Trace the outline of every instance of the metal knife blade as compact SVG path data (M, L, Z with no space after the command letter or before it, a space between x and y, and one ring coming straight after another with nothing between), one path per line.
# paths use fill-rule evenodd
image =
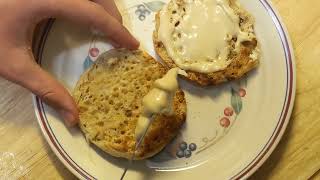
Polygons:
M129 161L129 163L125 168L121 177L120 180L123 180L126 174L129 167L129 166L133 164L133 159L135 158L136 152L139 148L142 143L145 136L151 124L151 122L150 122L145 130L143 134L138 141L138 144L137 142L133 153Z

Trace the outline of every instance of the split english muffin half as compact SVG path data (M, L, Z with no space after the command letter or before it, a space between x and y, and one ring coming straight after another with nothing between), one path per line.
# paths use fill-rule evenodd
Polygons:
M143 112L143 99L150 91L154 86L154 82L165 75L169 71L165 67L155 60L149 55L141 50L131 51L120 49L114 49L100 55L96 62L81 76L74 90L73 95L79 110L80 121L79 125L88 141L94 144L101 149L113 156L130 159L135 150L136 142L135 131L139 118ZM165 113L154 114L152 122L142 143L135 153L135 160L144 159L153 156L164 148L177 134L186 119L186 103L183 91L179 89L174 92L172 103L173 113L169 115Z
M188 73L187 79L202 86L213 85L240 78L253 69L259 64L260 51L254 29L254 18L245 10L240 6L237 0L172 0L156 14L156 27L153 36L154 47L157 53L169 68L179 67Z

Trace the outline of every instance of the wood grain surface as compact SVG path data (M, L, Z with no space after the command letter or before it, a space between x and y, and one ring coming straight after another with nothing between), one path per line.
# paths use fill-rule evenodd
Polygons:
M297 67L297 92L294 110L288 127L280 143L267 161L250 179L302 179L320 179L320 67L320 0L272 0L288 29L294 47ZM26 90L3 79L0 79L0 90L1 94L0 99L0 157L4 158L8 158L10 162L18 168L13 169L8 172L1 170L1 158L0 159L0 180L6 175L23 179L76 179L63 165L54 154L42 136L36 121L32 104L31 94Z

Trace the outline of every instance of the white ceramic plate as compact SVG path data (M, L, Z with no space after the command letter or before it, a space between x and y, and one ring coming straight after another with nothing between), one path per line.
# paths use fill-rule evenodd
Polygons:
M150 160L137 163L129 171L126 178L131 180L138 179L198 179L235 179L246 178L259 168L276 146L284 132L290 116L294 101L295 89L295 69L293 53L288 35L279 17L269 2L265 0L240 0L242 5L253 14L256 20L255 31L260 42L262 51L261 64L258 68L240 81L228 83L215 87L202 88L194 86L184 81L180 81L186 96L188 106L187 123L178 136L164 151ZM100 53L112 47L102 39L94 37L90 32L66 22L58 21L50 21L46 27L37 50L38 63L52 74L71 91L81 74L93 62ZM119 179L126 161L112 157L87 144L79 129L68 130L64 125L59 116L38 98L34 97L35 110L42 132L55 153L68 169L81 179ZM141 41L143 48L155 57L151 35L154 28L154 12L164 5L164 1L152 0L137 1L123 0L117 2L123 14L125 24L136 37ZM179 158L175 155L180 151L179 145L183 140L188 144L195 143L196 150L190 151L192 156ZM147 166L157 168L153 169L145 167Z

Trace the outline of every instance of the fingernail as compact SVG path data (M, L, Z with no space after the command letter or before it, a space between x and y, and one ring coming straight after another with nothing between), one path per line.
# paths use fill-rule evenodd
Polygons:
M60 112L60 113L65 122L65 124L69 127L70 127L74 126L77 122L75 116L71 113L67 111L63 110L61 111Z
M140 42L138 40L134 39L134 43L131 44L128 48L128 49L133 50L135 50L139 48L140 44Z
M117 43L114 41L110 39L109 41L112 45L113 46L116 48L120 48L121 46Z

